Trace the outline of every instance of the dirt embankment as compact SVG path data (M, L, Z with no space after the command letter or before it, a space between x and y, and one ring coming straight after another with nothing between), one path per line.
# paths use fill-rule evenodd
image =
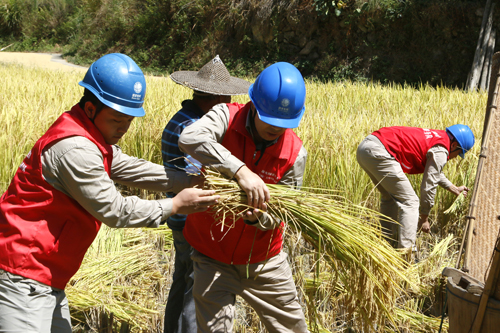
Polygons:
M72 71L85 71L88 69L85 67L76 65L68 63L62 58L60 54L38 53L9 52L8 52L0 52L0 63L11 63L18 64L26 66L35 66L41 68L51 69L55 70Z

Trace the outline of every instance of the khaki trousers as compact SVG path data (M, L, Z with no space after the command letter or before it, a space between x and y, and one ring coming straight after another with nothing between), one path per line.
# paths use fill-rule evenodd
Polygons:
M404 173L400 164L391 156L377 137L370 135L362 141L357 150L357 161L369 176L377 187L381 194L380 213L394 220L399 222L399 225L389 222L387 219L381 218L381 224L388 236L392 239L397 241L396 246L400 248L412 248L415 244L419 214L419 199L406 175Z
M0 269L0 333L72 333L70 313L67 299L64 291L50 287L30 279L6 272Z
M240 296L254 309L269 332L289 332L304 333L308 332L303 312L297 298L297 294L290 267L287 261L287 255L283 252L271 258L267 262L247 265L229 265L210 258L194 250L193 258L195 279L193 293L195 300L198 332L232 332L235 307L236 295Z

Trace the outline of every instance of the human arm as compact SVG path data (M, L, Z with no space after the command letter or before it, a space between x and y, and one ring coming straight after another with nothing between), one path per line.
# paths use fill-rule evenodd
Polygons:
M447 179L442 171L448 160L448 150L444 147L439 145L431 148L427 154L427 161L422 180L420 192L420 209L419 228L421 227L424 232L430 232L430 225L428 219L429 213L434 204L434 200L436 191L438 185L455 194L458 195L463 191L466 196L468 188L464 186L457 187Z
M229 123L229 110L225 104L218 104L197 121L185 128L182 132L179 138L178 144L181 151L192 156L203 165L210 165L228 177L233 178L238 170L245 164L242 161L232 155L230 151L221 144Z
M56 189L64 193L75 200L85 209L98 220L111 227L156 227L170 215L185 208L186 200L174 203L174 199L148 200L143 200L135 196L123 197L116 188L113 181L108 175L104 168L102 155L98 148L89 140L83 137L75 136L60 141L45 150L42 154L42 171L45 180ZM192 198L193 195L198 195L203 202L191 207L195 211L199 211L216 199L211 196L212 192L192 192L201 190L187 189L179 192L183 194L180 199Z
M235 178L248 197L248 205L263 210L267 209L265 202L269 201L269 191L263 180L246 166L242 161L237 158L228 150L221 143L229 124L229 110L226 104L218 104L200 119L183 130L178 142L180 148L183 152L192 156L203 165L210 165L222 173L230 178Z
M188 175L185 171L166 167L135 157L130 156L122 152L121 148L115 145L113 148L113 160L111 168L111 179L116 182L122 185L160 192L170 192L179 193L183 188L191 187L198 183L202 183L199 179L200 177Z

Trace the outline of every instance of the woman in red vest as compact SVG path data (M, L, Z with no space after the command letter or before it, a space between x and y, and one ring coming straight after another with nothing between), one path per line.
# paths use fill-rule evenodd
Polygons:
M382 128L374 132L362 141L357 150L357 160L361 167L366 171L381 194L380 212L400 224L398 225L382 217L381 224L389 239L398 248L412 248L415 243L418 225L425 233L430 231L428 216L433 205L437 186L441 186L457 196L463 192L465 196L469 189L464 186L455 186L443 174L442 170L447 161L459 155L463 158L465 153L473 147L475 139L471 129L465 125L458 124L449 127L444 130L439 130L399 126ZM405 173L412 174L423 174L419 199Z
M222 230L209 213L190 214L187 218L183 232L186 239L194 249L193 256L195 281L193 291L196 307L198 332L232 332L236 295L241 296L253 307L269 332L308 332L305 320L286 255L282 250L282 222L266 213L266 202L270 199L266 183L279 183L297 187L301 185L306 161L307 153L301 141L291 129L298 126L305 110L305 85L301 74L292 64L280 62L266 68L249 88L250 103L244 104L218 104L196 122L184 129L179 140L179 147L204 165L210 165L229 177L234 177L248 196L248 205L256 208L246 212L243 217L232 220L226 217L225 224L233 227Z
M213 192L196 189L182 189L196 182L184 173L124 154L116 144L127 131L133 119L146 115L142 106L147 86L143 73L131 58L122 54L108 54L93 63L80 83L85 89L83 97L71 110L63 113L37 142L21 164L7 190L0 199L0 332L72 332L68 303L64 291L65 286L78 269L88 248L96 236L102 222L111 227L156 227L174 213L184 214L203 211L217 200ZM179 193L174 199L142 200L137 197L122 197L113 182L155 191Z

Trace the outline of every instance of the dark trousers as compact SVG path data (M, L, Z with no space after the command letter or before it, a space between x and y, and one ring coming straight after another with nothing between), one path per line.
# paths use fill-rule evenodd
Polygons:
M164 333L197 333L196 320L196 314L195 305L192 293L194 278L193 264L191 257L193 249L185 239L181 231L172 230L175 250L175 262L173 280L166 305L164 321Z

